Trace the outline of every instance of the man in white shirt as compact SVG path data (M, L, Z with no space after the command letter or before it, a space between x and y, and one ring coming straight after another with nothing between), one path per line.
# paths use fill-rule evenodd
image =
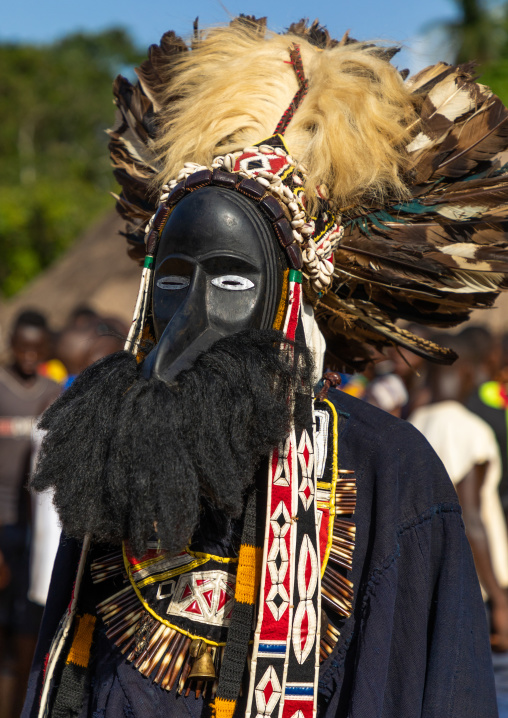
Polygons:
M501 462L495 434L485 421L464 407L459 401L467 374L466 361L459 358L452 367L435 366L431 368L430 378L432 393L432 403L414 411L409 420L427 439L441 459L456 489L462 509L466 532L473 551L477 571L483 590L491 605L491 644L494 651L501 653L508 652L508 595L506 591L508 584L508 535L498 491L501 474ZM501 663L495 671L500 714L502 718L508 715L508 701L504 704L506 698L500 682L506 674L505 656L493 654L495 666L497 662ZM445 342L461 355L461 337L449 337Z

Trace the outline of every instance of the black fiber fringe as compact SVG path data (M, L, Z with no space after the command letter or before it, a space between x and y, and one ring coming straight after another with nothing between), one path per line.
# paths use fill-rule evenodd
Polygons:
M295 396L301 392L310 396L312 359L305 345L286 341L280 332L249 330L220 340L198 358L191 369L182 372L172 384L142 378L134 357L125 352L108 357L89 367L43 416L39 426L47 431L31 486L37 491L54 488L54 500L66 535L82 540L87 532L95 542L117 544L127 539L135 553L142 553L156 526L162 547L175 554L186 546L199 522L203 501L227 519L242 516L245 490L252 484L257 465L287 434L292 421L298 422L298 416L292 416Z

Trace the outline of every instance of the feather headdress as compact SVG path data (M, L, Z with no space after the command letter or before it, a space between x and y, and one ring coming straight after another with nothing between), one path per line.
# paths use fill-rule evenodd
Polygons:
M190 46L172 33L165 33L159 46L151 46L148 60L137 69L139 82L134 86L120 76L113 85L119 117L111 133L110 149L116 178L122 187L117 208L128 221L127 237L132 256L142 257L145 252L145 230L158 203L160 188L176 178L186 162L211 167L215 157L238 153L272 135L276 125L302 86L290 49L298 44L306 86L285 132L285 141L301 178L308 217L333 215L342 228L334 247L333 281L325 288L308 281L303 285L327 340L330 363L351 368L359 367L385 345L401 345L436 361L450 361L455 355L395 325L398 318L435 326L451 326L467 319L472 308L491 306L499 291L508 287L508 177L500 157L508 145L508 111L491 91L474 80L472 67L437 64L406 80L389 62L395 50L350 40L346 35L339 43L317 24L294 23L285 36L267 32L264 19L238 18L227 27L196 33Z

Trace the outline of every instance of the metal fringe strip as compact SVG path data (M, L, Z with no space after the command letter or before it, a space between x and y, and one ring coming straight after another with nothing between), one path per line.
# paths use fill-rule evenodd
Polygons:
M345 576L347 571L351 571L355 544L356 527L353 518L356 506L356 479L352 470L339 470L336 486L335 505L335 514L330 552L327 565L321 581L321 592L324 605L342 617L348 617L352 614L354 591L353 583ZM334 648L340 635L338 630L329 623L326 633L321 637L321 659L325 660Z
M212 682L194 679L188 680L194 659L189 654L191 639L181 633L162 624L149 614L142 605L130 583L126 587L107 598L97 605L97 612L107 627L106 634L141 674L146 677L152 676L154 682L167 691L176 689L177 693L187 696L194 691L196 698L202 696L206 699L213 699L217 689L218 679ZM97 584L125 573L123 556L120 550L94 561L91 567L92 580ZM219 675L224 653L224 647L207 646L207 651L211 654L217 676Z

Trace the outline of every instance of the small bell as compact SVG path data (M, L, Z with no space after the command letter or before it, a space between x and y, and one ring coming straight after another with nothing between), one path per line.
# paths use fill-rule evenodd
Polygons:
M195 660L188 677L189 679L210 680L214 680L216 676L214 664L211 654L208 650L207 645L202 639L194 639L191 643L189 650L189 654Z

